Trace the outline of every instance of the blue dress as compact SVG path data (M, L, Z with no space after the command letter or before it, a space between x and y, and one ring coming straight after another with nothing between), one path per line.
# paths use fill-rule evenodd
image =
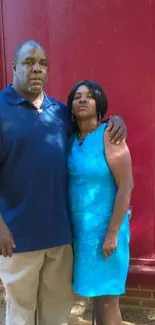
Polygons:
M103 256L102 246L107 229L112 213L116 195L117 189L114 178L110 170L105 157L104 149L103 136L107 124L102 124L94 131L87 135L81 147L75 133L69 140L68 147L68 162L69 194L69 203L73 234L74 259L73 282L73 290L78 294L85 297L94 297L102 295L119 295L124 293L126 280L129 264L129 241L130 237L129 222L129 212L126 213L118 234L118 246L114 253L105 260Z

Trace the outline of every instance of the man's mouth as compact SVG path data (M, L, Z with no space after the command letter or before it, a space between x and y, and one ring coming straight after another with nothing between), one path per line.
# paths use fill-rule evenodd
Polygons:
M42 79L38 77L39 78L31 78L30 81L34 81L39 82L37 81L42 82Z

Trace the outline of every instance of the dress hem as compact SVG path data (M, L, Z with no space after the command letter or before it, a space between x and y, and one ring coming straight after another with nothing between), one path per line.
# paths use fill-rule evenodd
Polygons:
M120 296L125 294L125 290L121 291L122 292L111 294L113 293L101 293L94 295L89 294L91 295L85 295L81 293L73 288L72 287L73 292L78 295L84 298L93 298L103 296Z

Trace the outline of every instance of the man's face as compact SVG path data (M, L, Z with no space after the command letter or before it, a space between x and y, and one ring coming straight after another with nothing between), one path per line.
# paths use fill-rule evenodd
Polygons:
M24 47L19 51L18 61L13 63L13 68L14 80L13 82L17 90L22 92L23 93L41 93L45 84L47 80L47 58L45 53L42 48L38 47L35 47L29 44L27 44L23 46Z

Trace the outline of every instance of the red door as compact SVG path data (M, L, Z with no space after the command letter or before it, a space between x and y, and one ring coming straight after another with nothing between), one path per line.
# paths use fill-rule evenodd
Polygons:
M7 82L11 82L12 78L11 64L15 48L19 43L28 39L36 39L44 45L48 53L49 63L49 78L46 90L51 95L65 101L69 90L75 81L85 78L89 78L97 81L102 84L108 96L109 102L109 115L115 113L123 115L128 127L128 141L132 153L134 170L135 188L132 201L133 207L133 216L131 222L132 233L131 246L131 253L133 258L143 258L152 263L150 259L154 258L155 246L155 127L155 2L150 0L91 0L87 1L61 0L46 1L42 0L33 1L23 0L2 0L3 30L1 44L4 38L5 63L0 61L0 65L2 69L1 85L5 83L5 65L6 63L6 72ZM0 51L4 54L3 47Z

